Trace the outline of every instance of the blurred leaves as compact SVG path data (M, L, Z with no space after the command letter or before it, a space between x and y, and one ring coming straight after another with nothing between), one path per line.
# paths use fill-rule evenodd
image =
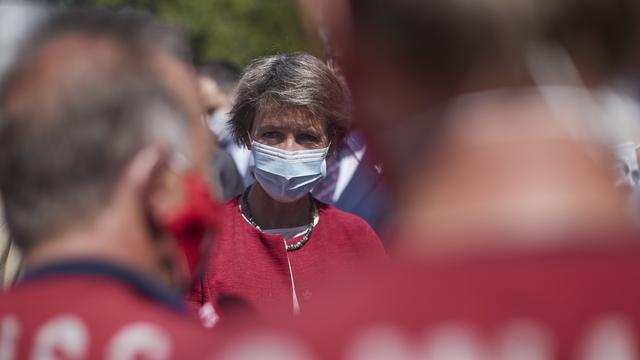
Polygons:
M49 3L66 6L121 8L133 8L145 10L155 14L160 18L171 23L179 25L190 32L197 63L216 58L225 58L243 67L254 58L277 53L305 50L304 36L298 17L294 0L50 0Z

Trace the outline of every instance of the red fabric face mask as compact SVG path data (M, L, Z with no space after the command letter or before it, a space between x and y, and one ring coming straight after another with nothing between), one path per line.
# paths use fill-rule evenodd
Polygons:
M183 180L185 195L185 200L182 206L166 219L165 228L176 239L186 258L187 266L185 270L187 277L190 281L196 281L209 257L212 246L213 237L219 227L218 204L212 197L207 184L199 174L192 171L183 175Z

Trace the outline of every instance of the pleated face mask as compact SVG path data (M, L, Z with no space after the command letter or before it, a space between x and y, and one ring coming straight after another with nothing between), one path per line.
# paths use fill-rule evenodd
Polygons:
M267 193L275 200L281 202L293 202L308 194L313 188L326 174L326 158L329 147L320 149L291 151L282 150L277 148L252 141L252 152L254 164L253 173L256 180Z

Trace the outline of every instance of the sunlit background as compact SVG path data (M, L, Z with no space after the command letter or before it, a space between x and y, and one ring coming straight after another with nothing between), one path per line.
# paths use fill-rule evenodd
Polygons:
M165 21L179 25L189 31L196 63L219 58L227 59L243 68L248 62L256 57L279 53L306 50L302 28L298 20L296 4L293 0L128 0L50 0L45 3L62 7L78 7L120 9L133 9L150 12Z

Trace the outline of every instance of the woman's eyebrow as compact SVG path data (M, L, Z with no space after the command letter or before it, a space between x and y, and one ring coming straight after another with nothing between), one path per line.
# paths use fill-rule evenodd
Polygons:
M316 130L318 129L310 128L307 128L303 129L298 130L298 132L303 133L304 133L320 137L322 133L323 132Z
M308 132L319 133L322 131L318 127L308 124L288 124L284 125L268 124L262 124L258 125L257 129L262 130L278 130L285 131L290 130L296 132Z
M287 129L287 127L270 124L262 124L257 127L257 129L262 131L269 130L283 130Z

